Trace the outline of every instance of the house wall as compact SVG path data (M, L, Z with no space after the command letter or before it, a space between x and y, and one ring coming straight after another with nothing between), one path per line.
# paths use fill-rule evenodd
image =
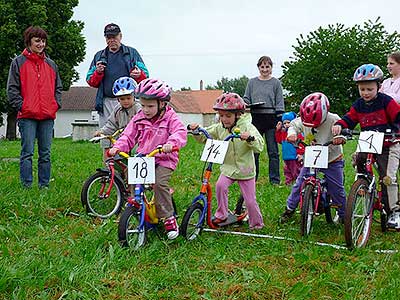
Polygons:
M71 134L73 130L71 123L79 119L85 120L89 120L90 121L92 117L91 112L91 111L80 110L74 111L69 111L65 110L67 111L60 111L57 113L57 117L55 121L54 131L55 133L55 137L62 137Z
M203 119L201 114L197 114L181 113L177 113L181 120L185 126L190 123L196 123L201 124L202 127L203 125Z

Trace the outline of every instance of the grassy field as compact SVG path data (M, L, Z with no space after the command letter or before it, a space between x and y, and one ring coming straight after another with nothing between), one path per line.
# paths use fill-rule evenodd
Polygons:
M266 174L267 162L264 154L261 161L262 171L257 187L257 198L267 226L256 233L288 237L293 241L238 236L204 231L199 239L190 243L180 238L171 242L151 234L145 248L136 252L121 248L117 240L117 225L114 218L103 222L86 216L80 202L80 192L83 181L101 165L101 155L99 146L84 142L55 139L52 149L52 182L49 190L37 190L37 184L29 191L19 187L19 142L0 142L0 299L354 299L400 299L400 254L376 253L381 249L399 249L400 235L395 232L381 233L379 224L374 223L370 239L366 248L353 251L318 246L309 242L324 242L344 246L343 225L327 225L323 217L316 218L311 236L307 239L302 239L299 234L299 215L290 224L278 225L278 218L285 206L286 198L290 190L287 186L269 186ZM174 174L172 183L180 216L198 191L203 164L198 160L203 147L189 138L188 146L181 151L180 165ZM355 172L346 164L346 190L348 191ZM354 141L346 144L346 158L355 148ZM236 185L231 195L236 199L238 191ZM229 230L248 231L246 226ZM215 172L214 180L219 175Z

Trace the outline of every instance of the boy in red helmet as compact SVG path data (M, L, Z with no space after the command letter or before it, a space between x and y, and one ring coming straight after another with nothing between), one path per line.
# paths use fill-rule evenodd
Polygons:
M256 200L255 185L255 164L253 152L262 152L264 145L264 141L255 126L251 124L251 119L247 118L247 114L243 115L246 105L242 98L237 94L233 93L223 93L217 100L213 107L219 114L219 123L210 126L206 128L213 139L222 140L226 137L231 134L233 129L237 127L241 130L240 139L235 139L230 142L225 158L224 163L221 167L221 174L216 184L216 194L218 205L213 221L214 224L224 223L228 216L228 190L230 185L237 181L240 187L248 212L250 229L261 229L264 225L262 216ZM198 140L202 142L206 141L205 136L193 136ZM189 125L190 130L194 130L200 125L193 123ZM254 140L248 137L254 136Z
M329 99L322 93L317 92L309 95L304 98L300 106L300 116L292 121L288 130L287 142L295 142L299 133L304 133L304 140L306 144L324 144L334 139L332 132L332 127L340 118L337 114L329 113ZM327 190L332 199L333 205L337 206L338 210L339 220L342 221L344 217L344 213L346 197L343 182L343 172L344 168L343 151L341 145L330 145L328 151L328 168L319 170L326 175L327 185ZM280 218L281 223L287 222L293 215L297 206L300 201L300 197L301 187L305 177L309 172L309 168L303 166L297 179L287 200L287 206Z

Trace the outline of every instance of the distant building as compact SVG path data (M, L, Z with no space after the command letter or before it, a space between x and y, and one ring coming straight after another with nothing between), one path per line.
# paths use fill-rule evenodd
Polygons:
M64 137L72 134L72 123L76 121L89 121L98 122L98 113L94 111L96 91L95 88L80 86L73 86L67 91L62 91L62 108L57 112L57 116L54 127L54 133L55 137ZM212 124L215 120L215 112L212 108L217 97L224 92L221 90L192 90L188 91L180 91L172 92L170 104L178 114L185 125L189 123L195 122L205 126ZM5 136L6 128L6 124L0 128L0 137ZM4 118L6 121L6 114Z

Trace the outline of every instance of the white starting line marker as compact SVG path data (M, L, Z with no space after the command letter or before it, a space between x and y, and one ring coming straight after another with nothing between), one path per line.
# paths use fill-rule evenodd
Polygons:
M305 241L297 240L296 239L279 236L268 235L264 234L260 234L241 232L230 231L226 231L214 229L205 228L202 230L209 232L223 233L226 234L239 235L252 237L263 238L279 240L293 241L296 242L303 242L320 246L325 246L343 250L348 250L348 248L347 247L338 245L320 242ZM375 250L376 253L389 254L399 253L399 250L393 250L389 249L387 250Z

